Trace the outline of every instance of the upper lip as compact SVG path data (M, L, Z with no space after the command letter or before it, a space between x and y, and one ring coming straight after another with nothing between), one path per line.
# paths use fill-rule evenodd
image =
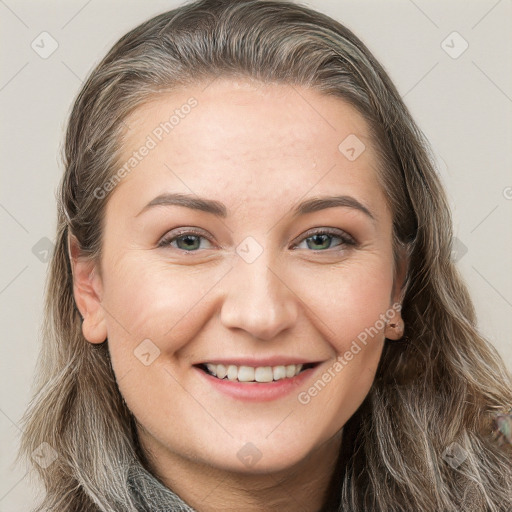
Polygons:
M273 357L260 358L256 359L256 358L241 357L237 358L221 358L213 357L210 359L206 359L200 362L196 363L196 365L209 363L212 364L222 364L226 366L232 365L239 366L264 367L265 366L284 366L294 364L315 364L320 361L317 361L301 358L289 356L271 356Z

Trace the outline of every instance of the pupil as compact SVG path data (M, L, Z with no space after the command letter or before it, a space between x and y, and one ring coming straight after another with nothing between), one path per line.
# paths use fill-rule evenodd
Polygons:
M187 247L185 248L195 248L194 245L195 242L197 242L197 236L193 235L186 235L180 238L184 242Z
M319 239L324 239L324 244L327 243L327 248L329 247L330 243L328 236L329 235L323 234L318 234L311 237L313 241L314 244L318 244L322 245L322 241L318 242ZM310 248L311 248L311 245L308 244Z

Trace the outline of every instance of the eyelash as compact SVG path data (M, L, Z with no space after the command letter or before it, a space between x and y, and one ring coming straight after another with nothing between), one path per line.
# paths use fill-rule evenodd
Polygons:
M318 235L328 235L332 237L340 239L341 243L334 247L351 246L356 247L358 244L355 239L339 230L324 228L317 228L307 231L305 234L296 245L300 244L308 239ZM158 247L168 247L176 240L187 235L197 236L205 239L212 243L204 233L190 228L188 228L177 232L170 236L167 235L158 243ZM188 253L198 252L200 249L189 251L182 249L176 248L177 250ZM328 252L333 248L329 247L328 249L322 250L310 250L313 252Z

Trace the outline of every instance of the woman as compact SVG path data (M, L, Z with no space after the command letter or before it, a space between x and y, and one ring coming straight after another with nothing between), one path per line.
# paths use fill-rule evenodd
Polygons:
M57 243L49 275L45 331L37 393L26 416L22 452L29 457L36 451L45 463L36 465L48 492L39 510L78 511L233 510L256 511L492 511L511 510L512 448L507 428L512 396L511 378L494 348L478 332L472 303L451 259L451 220L446 198L428 155L426 144L390 79L365 46L346 28L324 15L288 2L202 0L152 18L122 37L88 78L73 107L66 136L66 169L60 189Z

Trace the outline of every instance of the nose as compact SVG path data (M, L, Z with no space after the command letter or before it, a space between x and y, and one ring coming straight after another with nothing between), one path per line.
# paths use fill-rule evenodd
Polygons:
M244 330L253 337L263 340L270 340L275 338L283 331L292 327L298 319L299 301L293 290L293 283L289 275L280 271L278 266L269 261L264 251L255 262L249 263L240 258L235 263L233 267L224 280L224 297L220 315L222 324L227 328Z

